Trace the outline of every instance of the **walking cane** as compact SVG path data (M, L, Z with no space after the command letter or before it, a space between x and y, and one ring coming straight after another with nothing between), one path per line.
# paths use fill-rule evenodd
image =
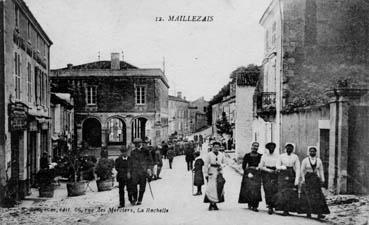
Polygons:
M152 197L154 201L154 197L150 183L149 181L148 183L149 189Z

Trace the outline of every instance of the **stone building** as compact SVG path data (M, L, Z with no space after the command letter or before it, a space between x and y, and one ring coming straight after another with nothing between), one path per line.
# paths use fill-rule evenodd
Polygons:
M168 124L169 122L168 134L171 135L175 133L182 138L190 133L189 124L189 102L185 100L182 96L181 92L177 92L177 96L173 96L169 95L168 100L169 120Z
M50 102L51 132L52 151L50 153L50 158L54 159L63 155L67 154L68 146L72 145L74 133L74 112L73 99L70 93L51 93Z
M224 112L226 116L227 120L232 126L232 136L235 145L236 157L240 159L244 157L245 154L251 150L250 148L253 138L252 133L252 129L250 129L253 125L253 97L255 89L256 84L258 80L259 73L257 73L257 76L251 76L247 72L236 75L238 76L233 78L229 85L230 85L230 94L222 99L224 100L219 103L212 106L212 123L214 134L217 134L216 121L222 119L222 113ZM223 137L227 139L232 138L229 136Z
M326 173L326 185L338 193L367 193L369 189L369 180L362 175L369 173L369 168L362 164L369 159L366 152L369 136L368 119L368 97L367 93L369 80L368 68L369 62L367 34L369 30L369 6L366 1L358 0L273 0L259 22L265 28L265 45L263 65L263 75L257 88L254 126L253 136L254 140L267 142L273 141L282 152L285 142L294 142L296 146L296 153L302 158L306 156L308 146L318 146L318 153L322 159Z
M30 191L30 187L35 184L35 176L39 168L40 152L48 152L50 143L49 120L49 112L50 108L49 101L48 79L49 75L49 52L52 42L25 3L21 0L6 1L0 1L0 12L1 16L0 28L2 32L0 44L0 91L0 200L3 200L5 193L14 199L23 199Z
M200 98L190 102L189 109L189 119L190 133L194 133L200 129L204 128L204 127L208 126L207 117L207 115L206 115L209 104L203 97Z
M107 147L112 150L114 149L118 150L121 145L126 146L132 142L134 138L148 139L154 145L155 145L168 138L168 84L167 79L160 69L141 69L120 60L120 53L111 53L111 61L100 61L74 66L70 64L65 68L52 70L51 75L51 82L56 86L55 90L60 91L72 88L74 101L76 138L78 147L86 147L97 150L101 147Z

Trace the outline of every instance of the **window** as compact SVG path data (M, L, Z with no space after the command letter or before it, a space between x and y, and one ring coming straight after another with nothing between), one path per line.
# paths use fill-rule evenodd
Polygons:
M265 39L265 45L267 52L269 49L269 30L266 30Z
M46 106L47 89L47 81L46 77L47 79L46 73L42 72L41 73L41 101L42 105Z
M40 42L39 38L40 40L39 35L37 35L36 42L36 47L39 52L40 46L39 48Z
M48 53L47 49L48 49L46 42L44 45L44 56L47 57L47 51Z
M274 22L272 28L272 46L275 46L276 42L276 22Z
M145 86L136 86L135 95L136 99L136 103L137 105L141 105L146 104L146 90Z
M39 68L37 67L36 66L34 70L35 80L34 78L35 82L35 95L36 105L40 105L41 103L41 91L42 89L41 84L42 86L41 81L41 72Z
M28 63L27 68L27 88L28 98L28 102L31 102L32 100L32 76L31 65L32 64Z
M27 34L27 40L30 41L31 39L31 25L28 21Z
M15 63L14 72L14 80L15 94L15 98L19 100L20 98L20 88L21 86L20 81L21 83L20 66L21 62L20 61L20 56L19 54L15 52L14 57L14 65Z
M89 86L87 89L87 104L90 105L96 105L97 101L97 87L95 86Z
M19 9L16 5L15 10L15 27L18 28L19 26Z

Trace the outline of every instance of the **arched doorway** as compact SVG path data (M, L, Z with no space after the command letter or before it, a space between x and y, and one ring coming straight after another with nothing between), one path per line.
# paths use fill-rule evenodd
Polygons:
M94 118L88 118L83 122L82 133L83 137L83 141L87 143L89 145L87 146L96 147L101 147L101 126L100 121Z
M146 131L146 127L148 120L145 118L139 117L141 118L137 118L132 121L132 142L135 138L139 138L143 140L147 137Z
M109 118L107 122L107 126L108 134L107 132L108 138L108 145L126 145L126 124L121 119L117 118Z

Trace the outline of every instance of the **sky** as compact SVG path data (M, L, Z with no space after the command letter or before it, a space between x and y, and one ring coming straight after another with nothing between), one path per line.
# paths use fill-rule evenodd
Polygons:
M251 63L260 65L263 57L263 29L259 23L261 17L271 0L46 0L24 0L29 8L53 42L50 55L51 69L65 67L69 63L76 65L96 61L100 53L100 60L110 60L110 53L115 52L123 53L125 61L140 68L162 68L165 64L165 73L169 81L170 88L169 93L173 95L180 90L188 100L194 100L200 97L210 100L229 80L229 74L239 66L246 66ZM212 22L180 22L168 21L168 16L213 16ZM155 17L162 17L164 21L156 21Z

